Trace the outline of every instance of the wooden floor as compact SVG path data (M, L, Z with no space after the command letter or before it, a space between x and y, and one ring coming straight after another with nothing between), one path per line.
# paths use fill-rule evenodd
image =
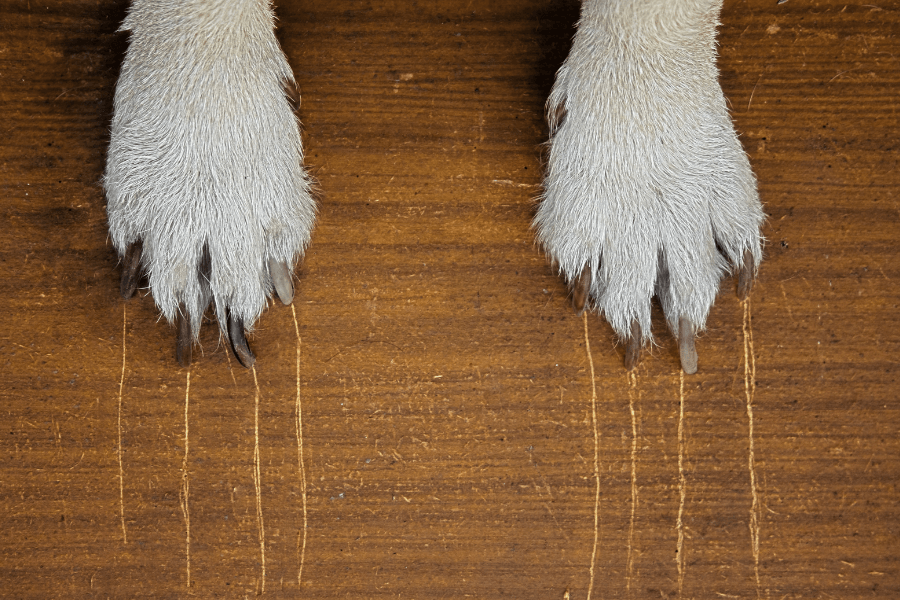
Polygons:
M239 367L207 324L191 370L176 367L173 328L160 321L151 295L120 299L118 259L108 239L101 185L114 87L127 38L115 32L126 11L122 1L5 0L0 6L0 365L0 596L8 598L225 597L483 599L688 598L900 598L900 370L900 168L900 5L896 2L726 1L720 39L722 83L755 171L767 213L765 260L750 300L741 305L727 279L699 344L700 373L682 378L675 346L656 315L657 347L630 379L609 326L597 316L576 317L561 283L536 247L530 225L541 179L544 101L569 45L580 6L571 0L281 1L278 34L300 83L308 165L320 188L320 216L291 307L272 306L251 341L259 359L254 373Z

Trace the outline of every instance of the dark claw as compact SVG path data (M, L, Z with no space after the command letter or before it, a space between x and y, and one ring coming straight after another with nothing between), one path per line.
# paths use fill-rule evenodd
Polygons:
M738 277L737 294L740 300L746 299L749 295L753 283L754 275L754 260L751 252L748 248L743 255L743 263L738 272Z
M248 344L245 336L243 322L241 318L235 318L231 315L230 310L226 310L229 341L232 351L239 362L246 368L251 368L254 364L256 359Z
M548 112L547 118L551 136L555 134L563 124L567 115L567 110L564 104L560 104L553 108L552 114Z
M268 264L270 275L275 289L280 300L284 305L288 305L292 302L294 291L290 271L285 263L269 259Z
M579 316L583 313L589 297L592 281L590 265L586 264L581 273L574 283L573 288L573 305Z
M642 340L641 329L639 324L636 320L632 322L630 334L626 342L625 361L625 366L626 370L630 371L637 367L640 361L642 348Z
M678 337L680 360L683 371L687 374L693 374L697 372L698 364L698 356L696 351L692 324L686 316L681 316L679 320L679 328Z
M192 361L192 340L191 322L190 317L187 313L184 303L180 303L176 320L177 333L176 344L176 358L178 362L182 367L186 368L190 366Z
M295 114L299 112L301 101L301 96L299 90L297 89L296 82L285 79L282 82L283 88L286 96L291 105L292 109Z
M139 239L127 247L125 254L123 266L123 271L120 283L120 293L124 299L129 299L135 294L140 278L140 269L142 253L142 241Z

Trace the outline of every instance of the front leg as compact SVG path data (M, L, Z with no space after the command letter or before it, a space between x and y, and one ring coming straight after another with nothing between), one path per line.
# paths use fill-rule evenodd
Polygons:
M745 296L762 257L760 229L764 216L749 162L738 141L718 81L715 60L715 33L722 0L585 0L571 53L560 70L547 105L551 136L544 195L535 219L537 238L573 288L576 308L600 311L627 345L626 367L636 367L642 346L651 340L650 300L658 295L672 333L679 339L682 368L690 374L698 368L693 336L703 328L725 271L740 272L739 292Z
M108 202L109 227L114 246L125 259L121 293L127 298L134 293L142 269L147 272L153 297L166 319L177 324L177 358L182 365L190 365L192 343L197 338L205 310L212 303L221 329L241 363L249 368L255 359L246 341L245 330L258 320L273 290L286 305L292 300L292 270L309 242L316 208L303 167L299 125L294 111L299 100L292 72L274 35L273 13L267 0L135 0L121 29L131 32L130 42L116 90L110 147L104 181Z

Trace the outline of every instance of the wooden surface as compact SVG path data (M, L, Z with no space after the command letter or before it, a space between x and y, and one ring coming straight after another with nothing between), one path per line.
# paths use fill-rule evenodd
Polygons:
M658 346L630 380L610 329L600 318L573 315L565 289L534 245L530 224L539 187L544 101L572 36L579 5L568 0L281 2L279 35L300 84L308 164L321 189L320 217L299 278L294 308L272 306L251 341L259 359L255 375L230 360L210 323L189 373L174 362L174 335L146 293L126 303L118 296L118 260L107 238L101 186L114 86L125 45L122 2L6 0L0 5L0 370L0 452L0 596L11 598L247 597L334 598L900 598L898 311L900 8L896 3L726 2L720 39L722 81L768 211L766 259L748 306L738 302L727 279L699 344L700 373L680 380L677 352L657 313Z

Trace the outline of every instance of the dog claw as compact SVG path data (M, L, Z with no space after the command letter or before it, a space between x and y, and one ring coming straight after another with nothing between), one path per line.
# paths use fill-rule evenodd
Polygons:
M748 248L743 255L743 262L738 272L738 277L737 294L739 299L743 300L748 297L752 287L754 276L754 260L751 252Z
M142 253L142 241L139 239L127 247L125 254L123 266L123 271L120 283L120 293L125 300L130 299L134 294L140 279L140 269Z
M573 305L579 316L583 313L589 297L592 281L590 265L586 264L581 273L574 283L573 288Z
M295 82L286 79L281 82L286 96L291 106L292 110L295 114L299 113L301 102L301 95Z
M288 305L292 302L294 291L290 272L286 263L276 261L273 259L269 259L268 265L271 278L275 289L280 300L284 305Z
M642 350L642 342L641 329L639 324L636 320L632 322L630 334L626 341L625 362L625 366L626 370L630 371L637 367L640 361Z
M696 350L692 324L686 316L679 317L679 326L678 339L680 360L683 371L687 374L693 374L697 372L698 364L698 356Z
M256 358L250 348L245 336L243 322L241 318L234 318L229 311L226 311L228 332L230 346L235 357L244 367L249 369L254 365Z
M177 361L182 367L186 368L190 366L192 361L192 340L191 321L184 304L180 303L178 313L176 319L176 326L177 330L176 339L176 357Z
M567 110L564 104L559 104L547 113L547 120L551 135L552 135L562 127L567 115Z

